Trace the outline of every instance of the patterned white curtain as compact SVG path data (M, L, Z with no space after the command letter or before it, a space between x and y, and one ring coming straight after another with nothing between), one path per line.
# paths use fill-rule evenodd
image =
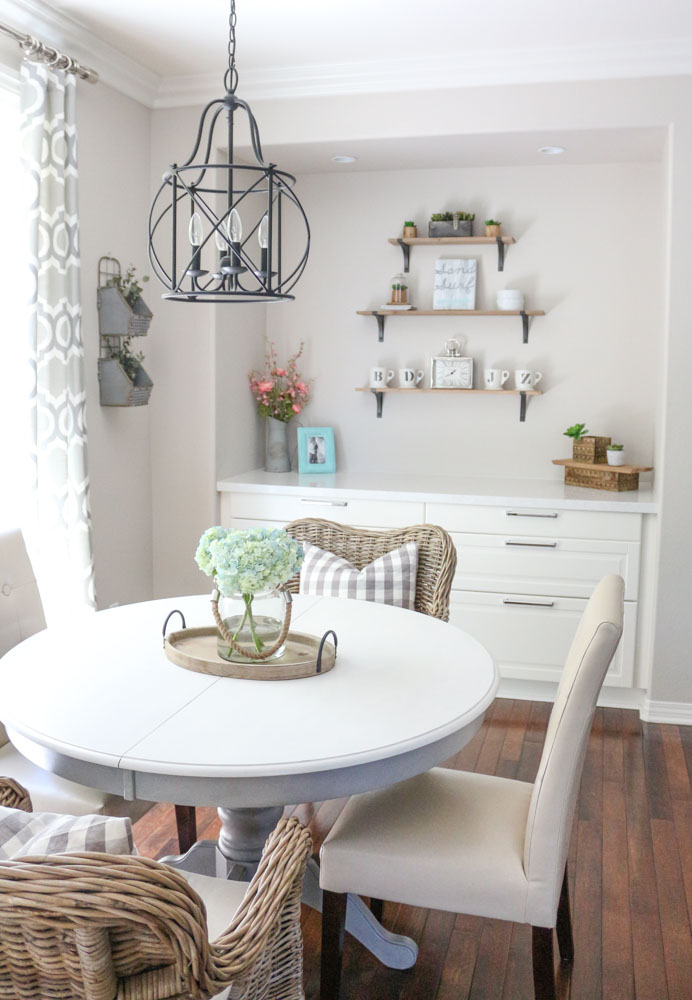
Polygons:
M32 551L48 623L95 605L94 577L87 463L86 400L79 286L78 178L75 115L76 77L38 63L24 62L21 73L22 155L29 185L29 248L32 277L29 326L29 348L33 379L31 405L35 514Z

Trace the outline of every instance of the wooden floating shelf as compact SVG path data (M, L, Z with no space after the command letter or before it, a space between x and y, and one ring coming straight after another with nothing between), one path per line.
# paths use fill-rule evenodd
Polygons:
M356 315L376 317L378 327L378 341L383 343L385 319L389 317L488 317L517 316L522 317L523 343L528 343L529 323L530 317L545 316L545 310L445 310L441 309L433 310L421 310L417 309L403 310L389 310L385 308L371 310L357 310Z
M521 397L520 406L520 422L524 422L526 413L526 399L530 396L538 396L543 394L541 390L531 390L503 389L499 390L477 389L447 388L422 388L408 389L396 387L389 387L381 389L375 389L368 386L361 386L354 390L358 392L371 392L377 399L377 417L381 419L384 393L403 393L409 395L425 393L433 393L441 396L448 393L471 394L480 394L496 396L507 396L512 395Z
M606 463L594 463L582 462L572 459L555 459L553 464L565 467L565 484L589 488L622 492L636 490L639 486L639 472L652 471L653 467L630 465L612 466Z
M393 245L398 245L402 248L404 263L404 272L408 272L410 264L410 248L416 245L439 246L443 245L454 246L483 245L496 245L498 250L498 271L503 271L504 265L505 247L515 243L516 239L512 235L493 237L480 236L462 237L401 237L389 238L388 242Z

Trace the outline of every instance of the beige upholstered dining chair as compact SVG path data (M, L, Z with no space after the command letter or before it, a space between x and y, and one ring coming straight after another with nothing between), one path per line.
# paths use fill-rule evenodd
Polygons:
M156 861L127 855L67 854L0 862L0 995L18 1000L154 1000L204 1000L229 996L236 1000L303 1000L300 903L304 873L312 842L309 832L294 817L281 820L267 841L256 875L249 884L180 873ZM15 798L15 807L21 808L21 790L10 787L5 799Z
M386 789L355 796L348 802L322 846L320 882L323 892L322 973L321 1000L338 1000L347 892L413 905L533 925L533 973L536 1000L555 1000L553 929L557 930L560 957L570 963L573 955L566 861L580 779L597 698L622 633L624 582L618 575L604 577L588 602L571 647L553 707L535 783L438 768Z
M418 525L397 529L380 531L356 528L326 520L305 518L286 524L286 531L299 542L308 542L349 561L359 570L381 556L410 542L418 543L418 561L415 606L416 611L447 621L449 617L449 601L452 581L456 567L456 550L449 534L443 528L433 525ZM299 576L290 581L289 589L298 593Z

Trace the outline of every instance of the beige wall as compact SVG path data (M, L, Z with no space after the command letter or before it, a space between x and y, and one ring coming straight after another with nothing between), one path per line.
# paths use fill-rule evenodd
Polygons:
M661 248L662 244L661 164L565 167L526 167L311 175L300 178L300 191L312 228L311 260L292 307L268 310L268 331L291 348L306 338L305 371L317 378L305 422L336 427L339 469L440 474L449 471L480 475L562 478L562 472L550 460L570 453L563 429L584 420L591 430L626 442L632 460L649 464L653 460L656 392L663 340ZM391 275L402 269L402 253L386 239L399 233L404 218L416 218L423 232L430 213L454 204L477 211L476 233L490 215L502 219L506 232L518 234L518 243L508 250L504 272L498 273L496 248L414 247L411 254L410 288L414 305L431 309L433 269L436 257L474 256L478 261L477 308L495 308L495 291L506 287L523 289L529 308L545 308L547 316L532 320L529 343L523 346L519 317L410 317L387 319L384 343L378 343L375 320L355 315L357 309L372 309L387 301ZM520 424L517 397L438 395L385 397L382 420L376 420L373 397L353 391L366 383L370 366L423 368L429 386L430 355L442 354L448 336L467 342L463 352L475 360L475 387L482 387L483 367L542 370L545 395L529 402L526 424ZM634 206L650 207L646 227Z

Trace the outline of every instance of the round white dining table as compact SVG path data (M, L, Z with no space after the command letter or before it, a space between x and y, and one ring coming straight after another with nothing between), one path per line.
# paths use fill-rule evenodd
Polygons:
M2 683L1 716L15 746L34 763L69 779L132 799L217 806L222 824L218 844L200 843L176 863L191 870L226 875L233 867L256 863L266 837L288 804L336 798L394 783L424 771L452 756L472 738L496 692L500 677L491 656L477 640L453 626L421 614L371 602L304 596L294 597L292 629L320 636L332 628L338 637L338 656L332 671L299 680L259 681L218 677L177 666L164 655L162 625L170 610L181 609L188 627L212 625L209 596L191 596L118 607L90 615L68 626L50 627L15 646L1 660ZM379 957L400 967L411 964L410 955L395 956L385 941Z

